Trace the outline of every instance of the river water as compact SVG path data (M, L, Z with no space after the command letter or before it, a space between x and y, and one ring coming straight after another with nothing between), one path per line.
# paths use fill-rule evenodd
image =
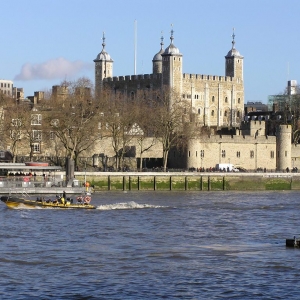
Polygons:
M94 194L92 203L97 206L97 210L29 209L10 209L0 202L0 299L300 299L300 274L299 269L300 249L290 249L285 247L285 239L300 233L300 201L299 192L292 191L282 192L107 192Z

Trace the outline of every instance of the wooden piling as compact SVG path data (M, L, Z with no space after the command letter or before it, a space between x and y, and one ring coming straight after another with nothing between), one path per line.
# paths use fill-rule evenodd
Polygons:
M108 180L108 191L112 190L111 189L111 178L109 174L108 178L107 182Z
M127 190L126 189L126 178L127 177L123 176L123 191Z
M132 183L131 176L129 176L129 188L130 192L132 188Z
M141 185L140 180L140 176L138 176L137 187L139 191L140 189L140 183Z

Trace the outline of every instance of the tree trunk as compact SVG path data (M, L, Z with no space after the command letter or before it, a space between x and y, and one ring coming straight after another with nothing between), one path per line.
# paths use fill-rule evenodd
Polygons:
M142 166L143 160L142 153L140 153L140 159L139 170L142 171Z
M163 155L163 168L164 172L166 172L167 166L168 151L166 150L164 150Z

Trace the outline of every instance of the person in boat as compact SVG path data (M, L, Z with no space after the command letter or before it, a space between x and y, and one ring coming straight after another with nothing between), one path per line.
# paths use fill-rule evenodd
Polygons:
M66 196L66 192L64 190L63 193L63 197L66 201L67 197Z
M83 197L82 196L78 196L77 198L77 202L80 204L82 204L83 200Z

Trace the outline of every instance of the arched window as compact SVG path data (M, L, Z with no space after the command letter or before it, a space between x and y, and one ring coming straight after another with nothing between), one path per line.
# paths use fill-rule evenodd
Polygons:
M227 103L228 102L228 98L226 96L225 98L225 102Z
M212 102L216 101L215 100L215 97L213 95L212 97Z
M240 104L240 98L238 98L238 104Z
M224 114L225 117L227 117L227 111L225 111Z
M211 111L211 116L214 116L214 110Z
M240 115L240 111L237 111L237 116L239 119Z
M199 113L199 116L201 111L199 107L198 109L198 115Z

